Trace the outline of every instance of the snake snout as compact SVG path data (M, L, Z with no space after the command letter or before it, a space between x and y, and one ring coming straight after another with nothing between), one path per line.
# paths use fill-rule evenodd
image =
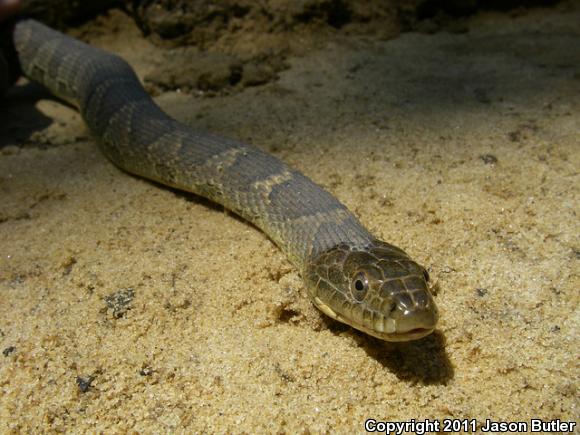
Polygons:
M391 317L395 320L397 333L408 333L417 330L426 330L430 331L434 329L438 319L438 315L434 306L427 306L415 307L411 309L398 305Z
M434 302L428 290L418 289L414 292L400 295L397 299L395 308L391 314L391 317L395 323L396 334L403 336L423 336L429 334L436 326L438 319L438 312Z

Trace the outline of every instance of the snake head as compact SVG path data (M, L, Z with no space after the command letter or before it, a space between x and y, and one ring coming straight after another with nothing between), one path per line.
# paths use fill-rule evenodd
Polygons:
M428 284L429 278L427 271L411 259L404 251L390 244L378 240L365 247L353 247L346 244L339 245L314 257L306 267L304 275L311 295L316 306L327 315L375 337L388 341L406 341L420 338L432 333L438 320L438 313Z

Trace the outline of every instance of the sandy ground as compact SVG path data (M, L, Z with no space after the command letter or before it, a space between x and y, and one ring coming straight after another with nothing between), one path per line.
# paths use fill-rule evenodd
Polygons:
M481 14L468 21L468 33L405 34L391 41L347 38L293 60L277 82L214 99L176 92L160 94L156 100L172 115L190 125L246 140L270 151L329 189L381 237L402 247L428 267L437 284L441 321L436 334L416 342L388 345L327 319L309 304L298 273L264 234L215 205L128 175L115 168L101 154L76 113L29 84L13 90L1 105L0 206L0 432L49 431L127 433L176 431L254 433L364 432L364 420L476 419L480 426L486 419L529 422L533 418L578 421L580 204L580 8L535 9L518 15ZM125 56L144 77L162 56L127 20L113 13L123 24L116 33L93 36L91 42Z

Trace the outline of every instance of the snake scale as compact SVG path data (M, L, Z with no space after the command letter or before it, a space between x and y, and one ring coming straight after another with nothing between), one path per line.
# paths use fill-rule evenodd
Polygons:
M46 87L54 94L76 106L99 143L101 150L113 163L127 172L205 197L226 207L254 224L267 234L299 269L312 302L328 316L373 336L388 341L406 341L420 338L432 332L438 320L438 313L430 291L428 273L402 250L373 236L344 205L301 173L287 166L283 162L251 145L195 130L174 120L161 110L143 88L131 67L121 58L73 39L31 19L21 19L12 28L13 48L22 73Z

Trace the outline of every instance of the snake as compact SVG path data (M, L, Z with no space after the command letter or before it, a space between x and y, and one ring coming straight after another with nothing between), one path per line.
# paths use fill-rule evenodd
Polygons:
M299 271L309 298L322 313L369 335L387 341L406 341L419 339L433 332L439 317L428 272L401 249L374 236L340 201L300 172L290 167L274 156L250 144L195 129L172 118L161 109L143 87L136 73L124 59L59 32L33 19L20 18L11 26L12 50L21 74L47 88L52 94L77 108L104 155L113 163L126 172L178 189L199 195L223 206L258 227L280 248Z

